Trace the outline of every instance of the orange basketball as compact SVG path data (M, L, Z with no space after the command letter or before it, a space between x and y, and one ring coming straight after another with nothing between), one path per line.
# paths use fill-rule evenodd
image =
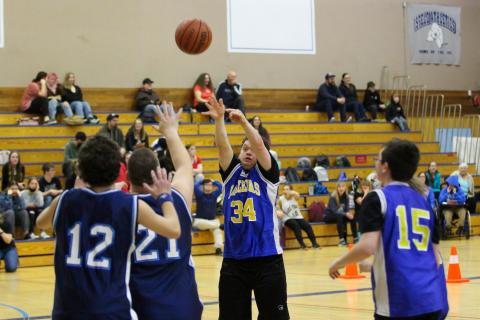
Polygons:
M177 28L175 33L175 37L176 43L180 50L188 54L199 54L207 50L212 40L212 33L210 28L207 23L199 19L188 19L180 23Z

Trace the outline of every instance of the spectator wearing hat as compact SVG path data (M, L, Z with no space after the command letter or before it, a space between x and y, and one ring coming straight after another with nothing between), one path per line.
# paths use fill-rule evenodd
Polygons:
M349 122L353 119L350 116L347 120L346 110L346 106L345 104L346 100L335 83L335 78L336 76L332 73L327 73L325 76L325 81L318 89L315 107L316 111L326 111L327 113L328 121L331 122L336 121L333 112L335 110L339 110L342 122Z
M104 136L116 142L121 148L125 148L125 142L124 135L121 129L118 127L118 123L119 115L114 113L112 113L107 116L107 123L104 125L102 127L97 134L98 135Z
M155 115L159 115L159 107L160 99L158 94L153 90L152 85L154 82L149 78L145 78L142 82L142 87L138 91L135 98L135 102L136 108L140 113L141 119L145 122L155 122Z

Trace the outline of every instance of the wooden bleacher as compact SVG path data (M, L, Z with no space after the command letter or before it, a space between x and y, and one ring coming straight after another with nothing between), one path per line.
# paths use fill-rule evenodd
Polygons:
M250 117L256 114L260 116L271 135L272 147L279 155L283 169L296 165L297 159L303 155L313 159L316 155L325 154L332 160L339 155L346 155L352 165L352 168L329 168L328 173L331 181L324 183L330 192L335 189L336 179L341 171L346 172L348 177L352 178L354 174L365 176L373 171L374 160L383 143L395 137L408 139L417 143L422 153L420 170L425 170L429 162L436 161L442 174L447 174L457 169L458 161L456 153L441 153L438 143L432 142L422 142L422 132L401 133L397 131L393 125L383 122L345 124L341 123L327 123L325 115L313 112L290 112L296 108L291 108L290 111L272 112L258 110L248 113ZM48 162L54 163L58 174L61 174L61 164L63 160L63 146L80 130L92 136L100 129L100 125L89 125L70 127L64 125L24 127L15 126L15 121L23 114L8 112L0 113L0 149L19 150L28 176L41 176L41 164ZM218 157L214 142L214 127L202 115L183 113L180 133L185 144L196 144L198 153L202 158L206 177L218 179ZM104 124L107 110L120 110L120 126L125 133L138 115L130 111L132 106L127 104L133 91L114 90L119 96L102 95L102 89L87 91L86 96L99 98L91 105L104 112L97 115ZM54 240L49 240L17 241L21 267L53 264ZM214 253L212 234L204 232L193 232L193 255ZM312 225L320 245L336 245L338 241L335 226L320 223ZM299 204L305 208L312 202L318 200L327 202L329 196L308 196L308 188L311 183L298 183L293 187L302 194ZM237 151L243 137L243 133L240 127L232 124L227 126L231 141ZM252 90L247 97L260 102L252 103L254 109L267 107L259 100L264 99L266 91ZM285 248L298 248L292 231L285 230ZM311 90L298 90L296 103L304 103L311 95ZM175 105L180 105L188 93L174 90L169 93L178 100ZM480 234L480 216L472 216L473 234ZM268 100L272 105L293 91L285 91ZM159 136L147 124L147 129L151 142ZM5 104L11 102L0 99L0 110L6 110ZM475 175L475 183L480 185L480 178ZM8 91L0 88L0 97ZM472 173L476 166L470 165ZM109 108L117 103L118 108ZM284 102L278 106L286 107Z

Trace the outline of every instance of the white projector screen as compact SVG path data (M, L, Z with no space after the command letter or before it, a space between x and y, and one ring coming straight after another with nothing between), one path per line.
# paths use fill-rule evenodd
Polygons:
M315 39L315 19L314 0L227 0L228 47L228 52L259 53L298 54L315 54L316 50Z
M3 48L4 46L4 13L3 0L0 0L0 48Z

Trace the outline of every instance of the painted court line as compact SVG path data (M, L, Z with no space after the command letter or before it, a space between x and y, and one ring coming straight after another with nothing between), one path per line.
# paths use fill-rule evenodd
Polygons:
M360 288L356 289L340 290L314 292L304 293L292 294L288 295L288 298L294 298L312 296L331 295L335 294L339 294L353 292L358 292L371 291L373 288ZM0 306L5 306L15 310L19 312L24 318L11 318L5 320L22 320L26 319L37 320L50 319L50 316L42 316L28 317L28 314L24 311L16 307L8 305L0 304ZM216 301L208 301L203 303L204 306L216 305L220 302ZM467 279L474 280L479 280L480 276L473 277L467 277ZM254 298L251 299L254 301Z

